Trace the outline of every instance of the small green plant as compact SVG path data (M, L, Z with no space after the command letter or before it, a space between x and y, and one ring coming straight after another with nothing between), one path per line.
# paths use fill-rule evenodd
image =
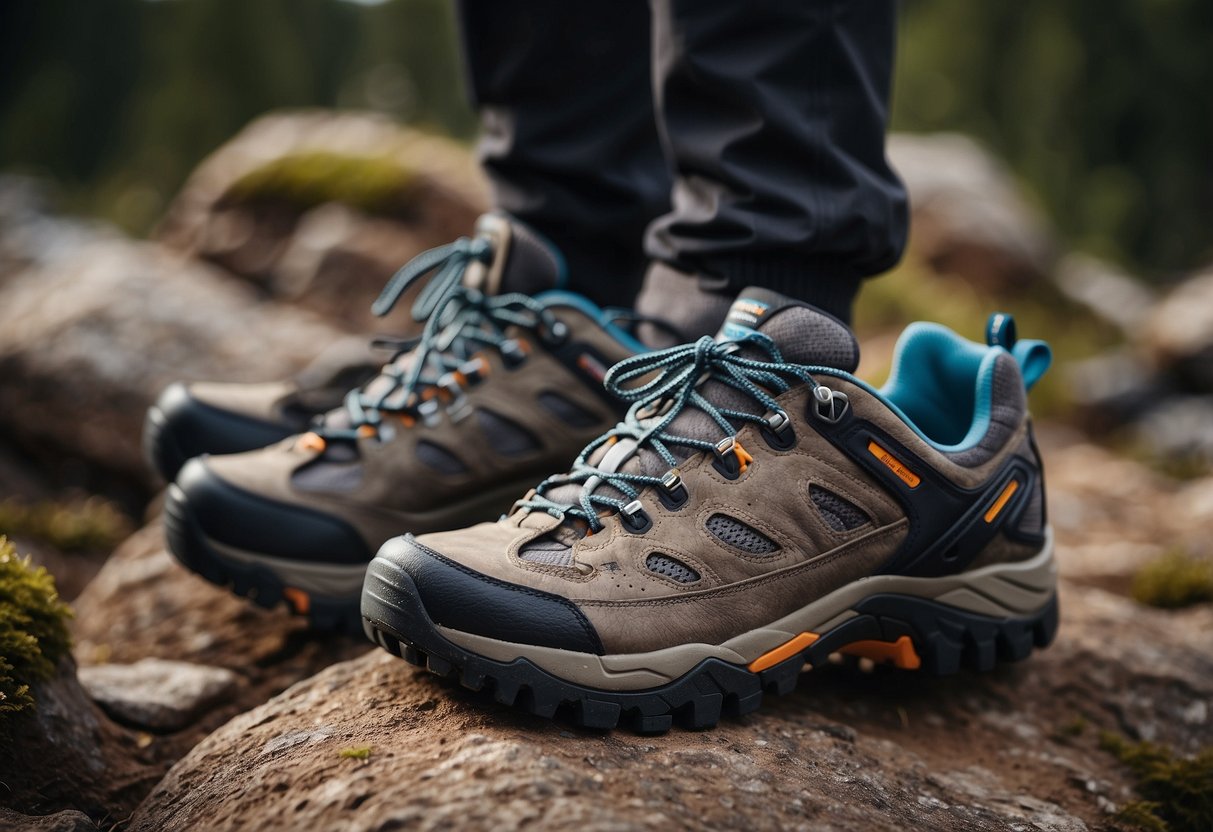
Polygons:
M1175 609L1202 603L1213 602L1213 561L1198 558L1184 551L1176 549L1167 552L1143 567L1135 577L1132 588L1133 597L1140 603L1160 608Z
M342 749L339 753L339 757L343 759L347 759L368 760L371 754L372 746L367 745L363 746L355 746Z
M113 504L99 497L91 497L85 500L30 502L14 498L0 500L0 534L28 537L46 543L62 552L103 551L111 549L131 534L130 522Z
M1099 746L1116 757L1134 773L1137 791L1144 799L1126 804L1116 818L1124 824L1159 832L1207 832L1213 828L1213 747L1206 748L1192 758L1179 756L1165 747L1149 742L1132 743L1111 732L1102 732Z
M285 155L245 174L229 187L222 200L226 203L269 202L281 201L301 209L305 209L331 202L341 203L371 214L394 216L409 213L417 180L413 171L391 156L357 156L318 151Z
M30 691L31 683L48 678L52 675L59 659L66 655L71 646L66 622L71 616L70 608L58 599L53 579L43 568L33 568L28 558L19 557L6 538L0 536L0 720L10 714L31 708L35 704Z

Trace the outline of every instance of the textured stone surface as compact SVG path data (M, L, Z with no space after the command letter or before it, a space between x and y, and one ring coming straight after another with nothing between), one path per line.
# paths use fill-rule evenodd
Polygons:
M88 695L112 717L122 723L157 731L168 731L184 728L201 713L237 689L239 677L231 670L172 660L145 658L131 664L108 664L81 668L78 674L80 682Z
M54 679L31 686L37 707L31 712L6 717L0 724L0 805L27 815L44 815L66 809L81 810L93 818L125 816L164 772L165 765L156 765L144 752L137 735L111 722L91 701L77 682L75 664L68 660L62 662Z
M147 657L189 662L230 671L239 678L235 690L177 734L155 738L153 746L166 760L173 761L211 730L230 718L332 663L367 652L371 647L362 640L336 636L320 638L308 633L301 619L289 616L284 609L264 610L198 577L181 567L166 551L161 527L158 521L140 531L118 549L74 604L76 614L73 629L75 655L82 666L137 662Z
M338 337L338 331L314 316L290 306L259 301L251 288L232 281L210 267L187 261L154 244L102 238L83 244L51 265L29 268L0 285L0 428L16 440L79 459L130 479L149 479L140 451L141 426L146 408L169 382L185 379L264 380L285 377Z
M968 674L940 679L894 671L862 672L854 665L828 666L806 674L797 693L767 700L758 713L702 733L675 732L659 737L574 730L497 706L490 697L458 689L381 652L334 666L222 727L177 764L136 813L132 830L223 829L656 828L849 829L1080 830L1103 824L1107 807L1127 799L1127 782L1111 757L1095 748L1095 728L1107 728L1189 747L1213 739L1213 722L1192 706L1213 694L1213 658L1200 646L1213 619L1209 610L1177 615L1141 611L1102 590L1068 587L1063 599L1065 622L1056 646L1024 663L982 676ZM1078 716L1091 725L1077 738L1061 731ZM341 756L342 749L371 746L366 761Z
M1055 244L1039 216L1027 204L1006 167L973 140L960 134L893 134L888 145L889 158L909 190L913 214L912 243L919 255L939 271L955 274L997 290L1019 289L1050 272L1056 255Z
M1175 374L1188 390L1213 393L1213 267L1205 272L1189 277L1171 291L1152 309L1141 334L1141 342L1147 353L1159 367Z
M169 246L218 265L257 284L274 296L309 307L340 325L361 330L386 327L370 314L369 305L392 273L415 254L471 232L476 216L488 206L487 185L468 148L453 141L406 128L376 113L313 111L276 112L257 119L203 161L170 207L157 236ZM316 152L393 161L412 173L409 197L413 208L395 216L369 216L349 206L331 203L310 208L275 202L232 199L230 187L246 174L280 158ZM402 310L387 321L386 331L407 329L410 323Z
M0 829L7 830L33 832L95 832L98 828L88 816L79 811L67 810L50 815L38 816L26 815L0 808Z

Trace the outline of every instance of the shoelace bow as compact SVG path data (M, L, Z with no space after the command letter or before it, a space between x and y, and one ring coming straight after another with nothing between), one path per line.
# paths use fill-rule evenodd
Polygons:
M674 470L678 460L669 448L678 446L717 453L720 446L707 440L668 433L667 428L688 405L706 413L728 439L734 436L738 428L733 422L770 424L764 415L716 406L699 392L699 387L710 378L742 392L769 412L783 413L774 397L792 387L789 377L817 387L808 366L786 363L772 339L755 332L742 342L717 343L705 335L696 342L628 358L611 368L603 383L613 395L632 403L622 423L590 443L574 461L569 473L551 477L540 484L531 498L517 502L515 509L541 510L555 517L583 519L594 533L603 528L598 509L623 511L645 487L666 484L664 477L639 473L603 470L587 461L603 446L626 438L637 443L633 455L646 446L655 452ZM568 483L582 486L578 504L561 503L544 495ZM748 358L738 352L742 344L763 350L770 360ZM596 493L600 484L609 484L625 498ZM656 371L657 375L646 383L630 388L624 385Z
M504 353L519 349L516 341L505 334L511 325L545 333L547 338L559 340L567 329L541 304L526 294L517 293L489 296L462 283L467 267L477 262L488 266L493 256L492 246L486 239L466 237L422 253L411 260L391 278L371 308L378 317L388 314L411 285L426 275L435 272L410 310L414 320L425 322L422 332L412 346L411 361L403 368L397 360L410 351L404 348L386 365L377 378L348 394L343 404L350 423L348 427L318 425L315 432L326 438L357 438L363 428L378 430L384 413L419 411L426 403L421 394L424 388L446 389L456 401L461 393L460 378L467 378L475 372L470 366L476 352L486 346Z

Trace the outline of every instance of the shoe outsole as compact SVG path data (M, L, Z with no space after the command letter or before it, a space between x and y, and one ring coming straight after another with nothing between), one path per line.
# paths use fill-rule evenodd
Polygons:
M170 486L164 505L164 522L169 551L183 566L210 582L248 599L260 607L272 609L282 604L294 615L306 617L310 628L317 631L339 633L355 636L363 633L357 599L336 599L304 594L291 588L272 569L256 564L246 564L223 558L208 542L180 490L174 486Z
M943 676L966 669L987 671L998 663L1018 661L1053 642L1059 623L1056 593L1036 614L1020 618L991 618L911 596L887 594L870 596L854 607L857 615L827 632L802 651L758 672L714 658L706 659L679 678L663 686L641 691L614 691L589 688L560 679L522 657L505 664L461 648L442 636L428 617L412 579L392 562L376 558L369 568L362 600L362 625L367 637L389 652L474 691L489 691L496 701L546 718L561 717L580 727L602 730L625 727L642 734L663 734L675 725L692 731L714 727L722 717L737 717L757 710L765 694L783 695L794 691L806 663L819 667L835 652L856 642L874 639L890 642L909 636L926 672Z

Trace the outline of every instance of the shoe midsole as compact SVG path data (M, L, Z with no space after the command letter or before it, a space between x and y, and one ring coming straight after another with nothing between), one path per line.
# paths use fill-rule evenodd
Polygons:
M218 558L243 564L260 566L272 572L286 586L302 590L310 595L336 599L349 599L352 604L357 604L363 585L367 564L325 564L271 557L224 544L206 536L206 543Z
M769 624L718 644L690 643L644 653L598 655L502 641L435 625L438 632L452 643L490 659L506 663L522 657L551 674L580 685L608 690L640 690L668 684L710 657L745 666L804 632L824 634L858 614L853 607L874 594L897 594L926 599L942 605L993 618L1028 617L1046 608L1056 591L1057 571L1053 548L1053 536L1050 528L1040 553L1025 561L996 564L955 575L927 578L887 575L873 576L854 581Z

